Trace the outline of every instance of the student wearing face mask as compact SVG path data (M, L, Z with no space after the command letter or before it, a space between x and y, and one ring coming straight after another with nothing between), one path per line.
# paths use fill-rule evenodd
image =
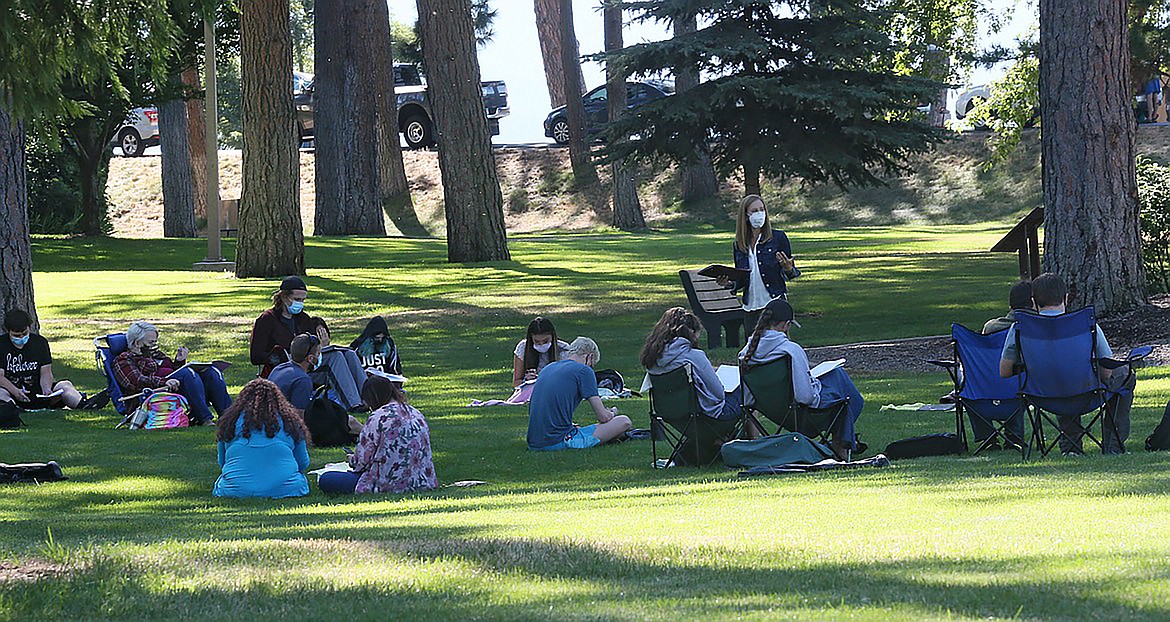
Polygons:
M6 335L0 338L0 403L15 404L23 409L54 408L64 407L75 408L97 407L95 400L88 400L67 380L55 381L52 372L52 358L48 341L40 335L31 333L31 316L23 310L13 309L5 312L4 321ZM51 395L59 390L60 394L50 398L37 397L41 395Z
M266 310L255 320L250 339L250 359L252 364L262 366L261 376L266 377L273 368L288 360L287 352L295 335L314 332L313 318L303 311L308 292L304 280L298 276L289 276L282 281L279 289L272 296L272 307Z
M744 320L745 334L752 334L763 308L772 300L778 298L787 299L786 281L800 277L801 272L795 265L789 240L784 232L772 229L767 210L761 197L757 195L747 195L740 201L736 229L736 238L733 248L734 263L736 268L749 272L748 276L737 282L732 282L726 276L716 279L720 285L742 292L743 309L747 313Z
M518 342L514 350L514 363L513 384L514 388L525 382L534 381L541 370L550 363L561 359L561 351L569 344L558 339L555 327L550 320L538 316L532 320L528 326L526 337Z
M214 420L209 404L221 415L232 403L222 373L214 366L207 366L197 371L191 367L185 367L188 351L186 347L179 347L173 360L159 350L159 332L155 326L145 321L136 321L126 330L127 350L115 357L111 365L116 381L127 395L138 393L148 389L161 389L182 394L188 401L194 425L210 425Z
M354 350L359 358L363 368L399 375L403 374L401 364L394 340L390 335L386 320L381 316L375 316L367 324L361 335L350 344L350 348Z
M291 341L289 351L290 360L275 367L270 374L268 379L275 384L295 411L303 417L313 400L314 386L310 373L320 366L322 358L321 350L322 344L317 336L308 334L300 334ZM350 431L354 433L361 430L361 424L354 417L348 417Z

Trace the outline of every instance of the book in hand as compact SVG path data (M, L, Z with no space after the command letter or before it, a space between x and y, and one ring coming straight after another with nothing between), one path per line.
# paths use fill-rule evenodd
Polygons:
M720 365L715 371L723 386L725 393L729 393L735 390L740 384L740 371L738 366L732 365Z
M63 394L63 389L59 389L47 394L36 394L35 398L44 399L49 399L57 397Z
M750 271L738 269L730 266L714 264L700 270L697 274L713 278L717 278L725 276L732 281L741 281L747 279L750 275Z
M219 360L208 361L210 362L189 361L166 377L167 379L174 377L175 374L185 368L189 368L197 372L201 372L209 368L213 367L222 372L231 366L230 362Z
M844 366L845 362L845 359L837 359L823 362L814 367L809 371L813 378L818 378L833 370Z
M352 349L342 345L330 344L321 348L321 354L337 351L352 351Z

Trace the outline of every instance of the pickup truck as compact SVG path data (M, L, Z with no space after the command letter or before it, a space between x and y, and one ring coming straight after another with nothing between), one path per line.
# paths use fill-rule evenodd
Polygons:
M435 146L433 116L426 94L426 87L418 69L415 65L395 63L394 68L394 87L397 103L399 128L409 148L417 149ZM314 135L313 113L314 105L313 75L294 71L293 84L294 103L297 113L299 138L303 142ZM481 83L486 116L493 136L500 134L499 120L511 113L507 101L507 89L504 81L486 81Z

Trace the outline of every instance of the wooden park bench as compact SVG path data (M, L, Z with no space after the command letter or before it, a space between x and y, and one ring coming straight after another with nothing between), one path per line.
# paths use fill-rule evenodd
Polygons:
M726 347L738 347L740 343L739 336L745 314L741 304L732 291L718 284L714 278L699 275L697 270L684 270L679 270L679 276L693 312L703 324L708 336L708 348L723 347L723 330L726 329Z

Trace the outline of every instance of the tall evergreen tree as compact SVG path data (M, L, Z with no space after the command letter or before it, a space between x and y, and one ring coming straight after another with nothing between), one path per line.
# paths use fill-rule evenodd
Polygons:
M503 201L490 141L488 123L483 111L480 71L475 52L476 43L470 4L467 0L417 0L420 37L428 74L428 97L432 100L439 147L439 162L443 185L449 262L468 262L509 259L503 216Z
M1044 268L1063 277L1077 293L1074 304L1093 304L1101 316L1128 310L1146 303L1146 282L1140 242L1135 165L1135 123L1131 106L1129 41L1125 0L1040 0L1040 106L1045 128L1041 136L1044 206Z
M579 72L580 62L571 0L560 0L560 27L559 32L564 82L562 89L565 98L566 114L570 137L568 145L571 166L575 182L579 185L595 184L599 180L591 158L591 151L586 133L586 121L580 85L577 80L574 68Z
M705 145L697 150L694 160L680 168L680 196L683 201L697 201L715 196L718 191L718 181ZM676 92L686 92L696 87L699 82L699 72L696 66L677 66L675 70L675 82ZM697 31L697 20L694 13L682 11L672 17L673 36L678 37L685 37Z
M299 199L299 154L290 79L292 72L292 48L289 29L289 0L242 0L240 4L241 56L241 92L243 119L242 185L236 258L236 274L241 277L269 277L304 273L304 244Z
M613 225L619 229L630 230L638 230L647 228L637 191L636 176L636 167L624 161L616 161L611 164L613 216ZM624 114L627 104L626 75L621 67L611 58L606 64L607 82L607 110L609 119L618 119ZM621 6L615 2L603 4L603 24L605 50L612 52L623 48L623 14Z
M843 186L881 183L878 175L904 170L907 157L943 140L944 132L913 117L915 102L937 90L937 83L873 68L895 52L890 37L881 30L886 18L848 0L758 2L745 0L651 0L625 3L643 18L665 21L684 10L694 13L704 26L689 36L627 47L616 57L635 74L654 74L679 66L694 66L714 76L691 90L641 106L608 127L601 161L664 156L682 163L693 163L700 148L710 143L712 160L718 174L725 177L742 170L747 192L759 192L761 173L776 178L795 177L811 183L830 182ZM638 135L637 141L613 141L626 134Z

